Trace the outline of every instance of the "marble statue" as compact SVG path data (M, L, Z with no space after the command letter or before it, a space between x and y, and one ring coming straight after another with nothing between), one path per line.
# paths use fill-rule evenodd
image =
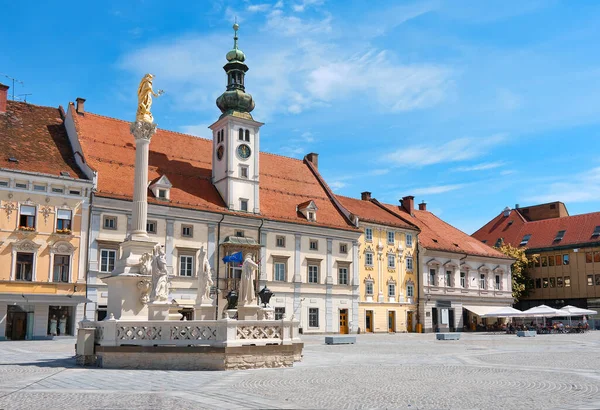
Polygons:
M198 258L199 262L201 259L201 266L200 263L197 270L198 284L197 295L196 299L196 303L199 304L211 303L212 301L210 297L210 290L214 283L212 279L212 273L210 264L208 258L207 253L203 248L199 251L203 258Z
M251 254L247 254L245 259L242 265L242 274L239 286L238 306L243 306L250 305L256 302L256 297L255 293L254 284L255 272L259 265L253 261Z
M67 319L65 315L64 314L60 317L58 327L59 331L59 335L64 336L66 333Z
M53 315L50 321L50 335L55 336L57 335L57 320L55 315Z
M153 287L152 292L152 302L168 302L168 272L166 264L166 258L164 248L157 244L154 249L151 267L152 283Z
M136 122L140 122L153 123L153 117L151 111L152 100L152 96L157 97L163 94L163 90L160 90L156 93L153 91L152 84L155 75L150 74L146 74L142 79L139 85L138 90L138 106L136 116Z

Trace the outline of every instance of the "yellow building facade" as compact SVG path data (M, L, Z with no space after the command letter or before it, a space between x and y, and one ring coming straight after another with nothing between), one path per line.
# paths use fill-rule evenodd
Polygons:
M370 198L370 193L362 193L362 200L338 196L337 198L353 217L362 233L359 240L359 328L362 333L399 332L415 332L417 321L417 300L416 257L415 252L418 232L418 228L392 214Z

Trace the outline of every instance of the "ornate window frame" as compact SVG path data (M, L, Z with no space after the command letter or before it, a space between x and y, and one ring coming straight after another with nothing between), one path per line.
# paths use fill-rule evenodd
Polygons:
M16 281L16 269L17 253L33 253L32 276L32 282L36 282L37 276L37 261L39 249L42 246L27 238L11 243L11 254L12 258L10 276L11 281Z
M50 261L48 277L48 282L59 283L73 283L73 258L76 248L70 243L66 241L57 241L49 248L50 254ZM55 255L69 256L69 274L67 282L54 282L54 265Z

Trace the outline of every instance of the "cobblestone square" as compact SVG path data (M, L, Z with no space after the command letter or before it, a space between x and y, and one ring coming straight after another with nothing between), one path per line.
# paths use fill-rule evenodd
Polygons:
M600 409L600 332L590 332L586 334L540 335L534 338L518 338L514 335L494 334L463 334L460 341L436 341L434 334L397 334L357 335L357 344L332 346L323 344L324 336L305 336L304 360L291 368L228 372L208 372L115 370L76 367L73 360L74 339L0 343L0 409L60 408L129 409L335 408L467 409L522 408L546 409L551 408Z

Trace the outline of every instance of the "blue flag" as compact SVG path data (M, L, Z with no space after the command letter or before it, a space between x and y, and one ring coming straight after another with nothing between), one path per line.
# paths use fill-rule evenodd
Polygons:
M242 252L241 251L230 255L228 255L223 258L223 261L224 263L235 262L241 263L243 260Z

